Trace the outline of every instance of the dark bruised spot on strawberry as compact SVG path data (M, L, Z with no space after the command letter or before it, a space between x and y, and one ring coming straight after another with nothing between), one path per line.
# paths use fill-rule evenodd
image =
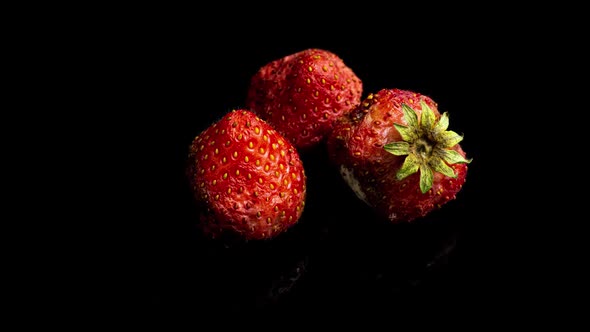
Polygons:
M406 104L401 104L407 125L393 124L404 140L385 144L384 149L388 152L398 156L408 155L396 175L398 180L402 180L413 173L420 172L420 188L422 193L426 193L433 185L433 172L438 172L452 178L457 176L452 168L446 164L465 163L470 163L471 159L467 160L456 151L450 149L461 141L463 137L452 131L447 131L449 123L448 112L443 113L439 120L436 120L434 113L427 104L421 101L422 113L419 121L414 110Z

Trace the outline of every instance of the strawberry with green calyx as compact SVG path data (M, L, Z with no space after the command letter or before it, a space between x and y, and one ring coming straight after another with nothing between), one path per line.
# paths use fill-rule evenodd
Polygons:
M378 214L393 222L411 221L424 216L455 198L466 180L467 166L472 160L467 159L459 143L462 139L461 135L447 129L449 124L449 117L447 113L440 114L436 104L431 98L412 91L396 89L382 89L378 93L369 95L353 112L338 121L327 142L331 160L338 166L343 177L358 197L375 209Z
M243 240L268 239L273 238L284 232L296 223L301 217L305 203L306 191L306 177L300 157L294 146L267 123L248 110L238 110L229 113L195 137L190 145L187 172L187 176L196 201L200 209L200 228L207 234L214 238L222 237Z

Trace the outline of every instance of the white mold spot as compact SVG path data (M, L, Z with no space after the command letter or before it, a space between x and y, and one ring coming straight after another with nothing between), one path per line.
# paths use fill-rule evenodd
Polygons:
M353 171L341 165L340 170L340 172L343 178L356 195L356 196L367 204L370 205L367 201L365 193L362 191L360 183L354 176L354 175Z

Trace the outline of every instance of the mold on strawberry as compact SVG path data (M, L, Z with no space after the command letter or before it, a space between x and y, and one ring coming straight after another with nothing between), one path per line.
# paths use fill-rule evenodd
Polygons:
M395 223L412 221L417 218L423 217L455 198L466 180L468 165L470 161L459 144L464 137L448 129L449 123L448 113L439 114L437 103L429 97L413 91L397 89L383 89L374 94L370 94L357 108L347 115L339 119L327 142L330 159L337 165L344 179L359 198L375 209L378 215Z

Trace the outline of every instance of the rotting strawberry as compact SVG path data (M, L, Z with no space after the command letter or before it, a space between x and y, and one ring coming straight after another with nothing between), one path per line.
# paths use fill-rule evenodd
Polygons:
M299 220L304 209L306 194L306 177L301 159L295 147L268 124L249 111L241 109L230 112L196 136L190 145L187 171L187 175L195 198L200 208L200 225L204 233L214 238L228 238L242 240L269 239L273 238L287 230Z
M347 113L360 103L362 92L362 82L352 70L345 64L341 58L332 52L321 49L307 49L273 61L261 67L251 79L246 102L247 107L269 123L299 149L305 149L315 145L327 137L333 127L334 121L339 117Z
M463 137L455 132L448 130L449 117L446 112L441 115L438 110L438 105L429 97L412 91L397 89L383 89L374 94L371 94L353 111L338 121L327 142L329 157L337 166L345 180L359 198L375 209L377 214L393 222L408 222L424 216L455 198L466 180L469 160L459 144Z

